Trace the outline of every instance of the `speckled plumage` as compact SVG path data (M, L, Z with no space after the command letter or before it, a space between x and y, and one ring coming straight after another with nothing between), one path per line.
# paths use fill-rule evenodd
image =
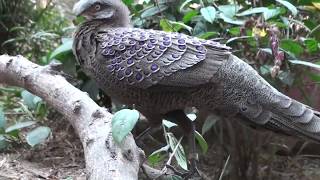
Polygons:
M100 10L114 8L116 13L109 18L104 19L99 16L95 17L94 3L84 10L76 14L89 14L89 20L80 26L75 35L74 48L74 53L81 66L87 74L91 76L104 91L112 97L126 104L135 104L138 110L148 118L154 124L159 124L166 113L190 106L194 106L200 109L206 109L211 111L218 110L226 112L230 115L241 114L250 121L263 126L290 134L301 135L319 141L320 137L320 114L311 108L284 95L270 85L250 66L229 52L230 48L213 41L204 40L182 34L132 28L127 22L129 18L122 14L128 14L127 9L122 3L116 0L100 0L96 2L103 6L105 1L107 5ZM79 6L85 2L81 0Z

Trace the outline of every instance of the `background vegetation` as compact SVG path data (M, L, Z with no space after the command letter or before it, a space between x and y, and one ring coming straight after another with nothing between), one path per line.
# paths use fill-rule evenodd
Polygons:
M145 0L138 1L130 0L124 0L132 12L132 21L135 27L150 29L159 29L170 32L176 31L205 39L210 39L225 43L233 48L233 53L250 64L275 87L283 92L320 110L320 3L316 0L259 0L232 0L228 1L212 0L161 0L157 1ZM225 121L222 117L198 113L191 108L189 118L197 118L199 132L197 137L199 148L202 152L200 168L208 172L211 177L223 177L227 179L260 179L302 177L320 177L317 173L320 163L308 159L301 164L300 159L305 160L304 148L309 147L304 143L288 137L280 137L271 133L259 133L241 125L236 118ZM21 54L39 64L45 65L53 61L60 61L68 79L76 86L89 93L94 100L115 112L124 107L111 101L108 97L99 91L94 82L84 75L76 64L71 51L73 23L61 9L60 4L50 0L26 1L14 0L9 1L0 0L0 54L7 53L11 55ZM39 98L22 89L11 87L0 86L0 149L10 151L22 146L28 148L43 142L51 134L51 130L48 126L48 115L53 111ZM147 149L150 163L158 167L164 163L172 150L179 142L171 132L175 125L165 120L165 139L154 147ZM175 155L177 166L186 170L186 161L182 145ZM317 157L318 145L310 146L315 151L307 152L309 156ZM209 150L215 156L205 154ZM76 25L79 20L73 21Z

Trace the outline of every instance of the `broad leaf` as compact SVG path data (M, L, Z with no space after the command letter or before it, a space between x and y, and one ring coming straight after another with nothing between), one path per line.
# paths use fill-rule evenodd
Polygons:
M214 36L218 36L220 34L218 32L214 32L210 31L211 32L207 32L203 34L198 35L197 37L204 39L208 39Z
M29 108L34 110L35 109L36 109L38 103L43 101L42 100L42 99L37 96L33 95L33 94L26 90L25 90L21 92L21 96L23 100L23 103Z
M168 7L168 6L163 4L159 4L159 6L153 6L147 9L141 14L141 18L144 18L152 16L161 12L167 9Z
M65 39L63 44L61 45L56 49L52 52L49 58L49 60L51 60L55 58L57 59L57 58L63 54L67 53L72 52L72 48L73 40L72 38L67 38L69 39Z
M169 150L170 146L168 145L165 146L155 151L150 155L149 154L148 161L148 162L154 166L158 164L164 159L165 155L165 153Z
M267 75L271 73L271 68L273 68L269 65L263 65L260 67L260 71L261 75Z
M307 39L303 41L305 42L304 43L307 48L307 50L311 53L318 51L319 47L318 46L318 41L314 39Z
M112 119L112 134L115 141L120 144L125 137L129 134L134 127L137 122L139 118L139 113L137 110L123 109L115 113Z
M244 11L235 15L240 16L245 16L259 13L263 13L267 10L269 9L265 7L258 7L256 8L252 8Z
M164 119L162 123L163 123L163 125L170 129L171 128L177 126L178 126L178 125L170 121Z
M183 148L181 144L178 144L178 140L176 139L172 133L168 133L165 135L167 135L169 142L170 147L172 151L174 150L177 145L178 145L178 148L175 154L174 155L175 159L176 159L179 166L185 170L188 170L187 163L187 159Z
M264 19L267 20L279 15L281 12L281 8L269 9L267 7L266 11L263 12Z
M208 149L208 145L207 143L201 134L197 131L195 131L195 137L197 141L200 146L203 153L203 154L207 154L206 153Z
M297 8L289 2L284 0L275 0L286 7L291 11L294 16L296 16L298 12Z
M222 5L218 6L218 10L222 12L225 16L231 18L239 11L240 7L238 5L234 4L229 4L231 5Z
M281 72L277 77L285 84L289 86L291 86L293 84L294 80L293 74L289 72Z
M259 13L263 13L264 18L267 20L280 14L281 12L281 8L270 9L265 7L258 7L256 8L252 8L237 14L235 15L240 16L245 16Z
M0 150L3 149L5 149L8 145L8 143L5 137L5 136L0 134Z
M217 116L213 115L209 115L206 119L202 127L202 129L201 134L203 135L211 129L220 118Z
M297 42L290 39L283 39L285 40L281 40L280 45L281 48L292 53L296 56L299 56L304 50L304 48Z
M197 115L192 113L186 115L191 121L195 121L197 117Z
M20 130L20 129L28 127L33 125L37 123L34 121L27 121L25 122L19 122L13 125L8 127L8 128L5 129L6 134L7 133L11 132L15 130Z
M178 22L172 21L165 19L161 19L160 21L160 25L162 29L163 30L167 32L176 32L180 30L181 29L185 29L189 31L191 34L192 29L191 27L187 25L182 22Z
M215 19L216 15L216 11L214 7L210 6L203 8L201 8L200 12L202 16L203 16L205 20L211 23L213 23Z
M226 44L227 44L236 40L247 39L251 38L252 39L254 38L251 36L241 36L239 37L234 37L227 40Z
M134 0L122 0L127 6L133 4L134 2Z
M244 25L245 21L244 20L240 20L233 18L229 17L222 13L219 13L219 16L217 16L225 22L231 24L240 25Z
M43 142L47 139L51 132L51 129L48 127L42 126L40 126L34 129L30 132L27 134L26 139L28 144L33 147L34 146Z
M194 27L193 34L193 36L197 36L203 34L207 32L207 28L205 23L202 21L198 21Z
M186 6L193 0L185 0L181 5L179 9L180 12L182 12L185 7Z
M2 108L0 106L0 129L5 127L6 123L6 120L5 115Z
M198 16L198 11L194 10L187 12L183 17L183 22L186 23L190 22L194 16L195 17L197 14Z

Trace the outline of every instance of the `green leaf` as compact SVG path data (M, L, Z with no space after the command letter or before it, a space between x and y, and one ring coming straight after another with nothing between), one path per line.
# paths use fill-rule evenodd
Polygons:
M19 122L13 125L8 127L8 128L5 129L5 132L8 133L15 130L20 130L20 129L28 127L33 125L37 123L34 121L26 121L24 122Z
M134 127L138 120L140 115L139 116L139 112L137 110L123 109L117 112L116 112L112 118L112 134L115 141L120 144L125 137L129 134Z
M217 116L213 115L209 115L206 119L202 127L202 135L203 135L211 129L220 118Z
M134 0L122 0L127 6L133 4L134 2Z
M314 73L308 73L309 76L312 81L320 83L320 74Z
M194 27L193 36L197 36L205 33L206 31L207 33L207 28L205 23L202 21L198 21Z
M171 25L167 19L161 19L160 22L160 26L163 31L168 32L175 32L179 30L180 29L175 29L172 25L172 23Z
M170 20L165 19L161 19L160 21L160 25L162 29L163 30L167 32L176 32L183 28L184 29L188 30L191 34L192 29L191 27L181 22L170 21Z
M165 155L166 154L162 154L165 153L169 150L170 146L168 145L165 146L155 151L150 155L149 154L148 161L149 163L153 165L151 166L154 166L158 164L164 159Z
M263 12L264 19L267 20L277 16L281 13L281 8L276 8L274 9L265 9L267 10Z
M185 7L186 6L193 0L185 0L181 5L179 9L180 12L182 12L182 11Z
M240 34L240 27L232 27L234 28L230 28L228 31L231 35L235 36L239 36Z
M33 147L38 144L42 143L43 142L47 139L51 132L51 129L48 127L42 126L40 126L36 128L32 130L32 131L27 134L26 139L28 144Z
M190 22L194 16L198 15L198 11L194 10L187 12L183 17L183 22L186 23Z
M218 32L214 32L210 31L211 32L207 32L203 34L198 35L197 37L204 39L208 39L214 36L216 36L220 34Z
M293 86L292 85L294 81L294 78L292 74L289 72L281 72L277 77L285 84L289 86Z
M318 49L318 41L314 39L308 39L304 40L304 43L310 53L312 53L318 51L319 47Z
M234 37L227 40L226 44L227 44L236 40L249 39L249 38L253 39L253 37L251 36L241 36L239 37Z
M230 18L234 17L237 12L239 11L240 7L238 5L234 4L229 4L231 5L222 5L218 6L218 10L222 12L225 16Z
M259 7L255 8L252 8L244 11L235 15L240 16L245 16L259 13L263 13L263 17L264 15L265 20L267 20L280 14L281 12L281 8L277 8L271 9L264 7Z
M36 117L44 118L47 113L47 108L45 103L41 102L39 102L38 104L37 102L37 107L35 111L35 114L38 116Z
M23 103L31 109L36 109L37 105L37 103L42 102L42 99L34 95L28 91L26 90L25 90L21 92L21 96L23 100Z
M296 16L298 12L297 8L289 2L284 0L275 0L286 7L291 11L294 16Z
M141 14L141 18L144 18L152 16L161 12L167 9L168 7L167 5L161 4L158 6L153 6L147 9Z
M197 141L200 146L203 153L203 154L207 154L206 153L208 149L208 145L207 143L201 134L197 131L195 131L195 137Z
M170 146L168 145L165 146L153 152L149 157L159 153L160 152L167 152L169 150Z
M299 60L289 60L289 62L291 62L293 64L297 64L306 66L318 69L320 70L320 65L305 61Z
M197 117L197 115L192 113L186 115L191 121L195 121Z
M188 170L186 156L183 148L181 144L178 144L178 141L172 133L168 133L165 135L167 135L169 142L170 147L172 151L174 150L177 145L178 145L178 148L175 154L174 155L175 159L176 159L179 166L185 170Z
M5 136L0 134L0 150L5 149L8 145L8 143L5 137Z
M200 12L202 16L203 16L205 20L211 23L213 23L215 19L216 15L216 11L214 7L210 6L203 8L201 8Z
M63 54L67 54L66 53L72 52L72 48L73 40L72 38L67 38L69 39L64 40L65 42L57 48L50 54L49 59L50 60L55 59L53 58L58 59L60 58L57 58Z
M156 153L158 154L155 154L151 156L148 157L148 161L152 166L156 166L158 165L165 159L166 155L167 154L160 153Z
M240 16L245 16L259 13L263 13L267 10L269 9L265 7L258 7L256 8L252 8L244 11L235 15Z
M5 127L6 123L6 118L2 108L0 106L0 129Z
M240 25L244 25L245 21L244 20L240 20L233 18L231 18L222 13L219 13L219 16L217 16L225 22L231 24Z
M162 123L163 123L163 125L170 129L171 128L177 126L178 126L178 125L170 121L164 119Z
M282 41L281 39L280 46L281 48L292 53L296 56L299 56L304 50L302 46L297 42L290 39L283 39Z
M268 65L263 65L260 67L260 71L261 75L265 75L264 76L269 74L272 72L270 71L272 67L271 67Z

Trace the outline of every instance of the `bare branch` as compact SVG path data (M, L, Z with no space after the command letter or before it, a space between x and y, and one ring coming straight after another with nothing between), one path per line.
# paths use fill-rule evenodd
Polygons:
M73 126L81 140L84 149L86 164L88 179L97 179L101 180L112 179L138 179L138 174L139 168L144 159L144 154L142 150L137 147L131 134L127 137L121 145L115 144L112 139L111 130L111 119L112 115L105 109L100 107L85 93L76 88L70 84L54 70L58 69L55 65L41 66L35 64L20 56L13 57L6 55L0 55L0 83L9 85L22 87L42 98L57 111L66 116L69 121Z

